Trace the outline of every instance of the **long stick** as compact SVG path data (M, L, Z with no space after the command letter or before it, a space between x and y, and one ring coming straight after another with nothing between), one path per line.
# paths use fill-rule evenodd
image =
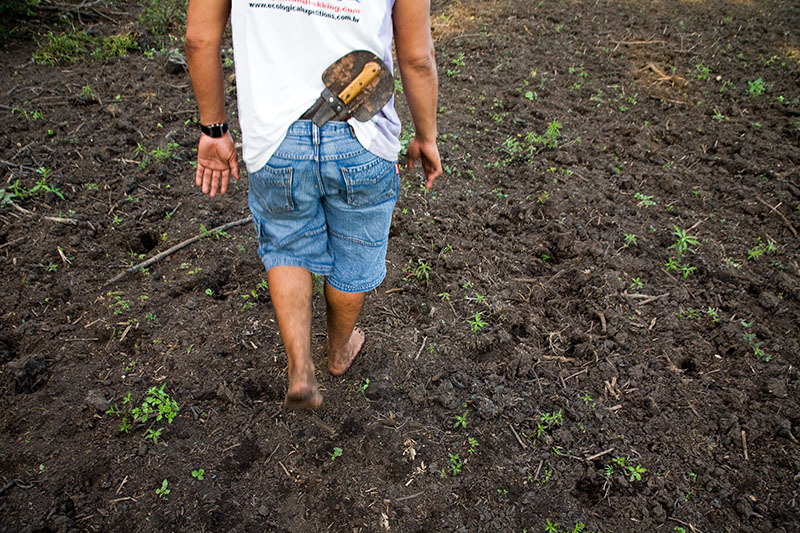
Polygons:
M222 231L245 224L252 221L252 216L235 221L227 223L211 230L206 233L193 237L178 244L160 253L153 257L127 269L105 283L105 285L110 285L120 280L128 274L149 266L183 248L198 241L208 234L214 234L215 232Z

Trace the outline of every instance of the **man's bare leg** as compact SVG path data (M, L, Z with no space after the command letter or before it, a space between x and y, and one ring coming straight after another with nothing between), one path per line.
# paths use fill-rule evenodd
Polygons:
M277 318L280 332L287 355L289 387L285 400L285 408L290 409L314 409L322 403L322 396L318 389L313 362L311 356L311 310L312 280L310 272L305 268L293 266L276 266L267 271L270 294Z
M365 337L363 331L354 327L364 301L364 293L348 293L337 290L326 282L324 288L326 300L328 338L327 343L328 367L331 373L338 376L343 374L348 370L364 343Z

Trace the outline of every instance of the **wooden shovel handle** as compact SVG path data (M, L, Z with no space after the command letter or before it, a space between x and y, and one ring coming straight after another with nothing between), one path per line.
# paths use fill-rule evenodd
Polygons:
M357 76L339 93L339 97L345 105L351 102L365 86L369 84L380 73L381 69L380 65L375 62L368 62Z

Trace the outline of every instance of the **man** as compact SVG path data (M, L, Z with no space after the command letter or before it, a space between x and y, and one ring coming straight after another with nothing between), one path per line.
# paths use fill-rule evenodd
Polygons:
M270 293L288 360L289 386L285 401L286 409L317 408L322 402L311 357L311 323L312 273L324 275L327 319L327 365L332 374L341 375L348 369L364 344L364 333L355 326L366 292L376 287L385 275L385 257L389 226L398 191L396 163L400 126L392 100L369 121L328 122L319 128L308 120L298 120L317 98L323 88L320 76L325 67L352 50L369 50L391 66L391 43L394 38L397 61L416 132L407 149L409 168L421 160L429 189L442 171L436 140L437 76L429 19L430 0L274 0L265 4L238 0L189 0L185 45L188 64L203 129L199 142L196 184L210 197L227 192L229 177L239 178L237 154L226 124L222 67L219 54L223 32L229 16L232 22L240 124L243 136L243 154L250 178L249 203L259 240L258 252L267 270Z

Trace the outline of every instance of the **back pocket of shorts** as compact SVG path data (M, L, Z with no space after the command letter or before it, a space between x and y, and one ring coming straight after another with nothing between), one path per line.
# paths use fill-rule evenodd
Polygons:
M346 187L346 200L349 205L360 207L375 205L392 198L396 194L397 186L397 168L395 163L383 159L376 156L373 160L361 165L352 167L343 167L341 171Z
M249 177L249 186L254 196L262 208L268 213L278 213L295 210L292 195L292 181L293 171L292 167L276 168L265 166Z

